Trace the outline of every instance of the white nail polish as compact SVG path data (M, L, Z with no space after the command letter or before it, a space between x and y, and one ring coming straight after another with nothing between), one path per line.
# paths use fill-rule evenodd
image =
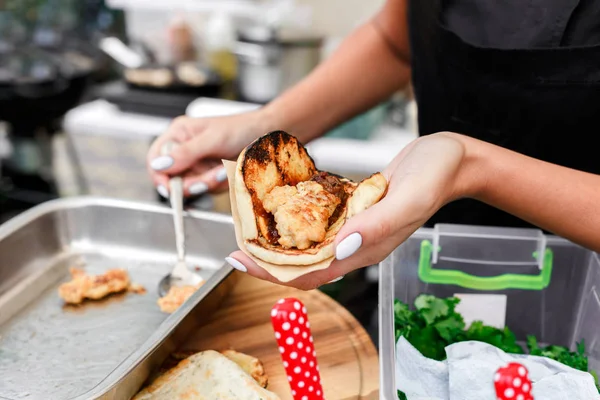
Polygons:
M231 257L226 257L225 259L227 262L229 264L234 268L239 271L243 272L247 272L247 269L242 263L235 259Z
M218 171L215 176L215 180L218 182L222 182L226 180L227 178L227 172L224 167Z
M156 187L158 193L164 198L169 198L169 193L166 187L162 185L160 185Z
M330 281L327 283L334 283L339 281L343 279L344 277L344 275L341 276Z
M198 182L193 184L189 187L189 190L190 194L194 195L198 195L204 193L208 190L208 186L206 183L202 182Z
M161 156L152 160L150 164L151 168L155 170L160 171L166 169L170 167L174 164L174 160L172 157L168 156Z
M337 245L336 250L336 260L342 260L351 256L359 249L362 244L362 236L357 232L351 234L344 239Z

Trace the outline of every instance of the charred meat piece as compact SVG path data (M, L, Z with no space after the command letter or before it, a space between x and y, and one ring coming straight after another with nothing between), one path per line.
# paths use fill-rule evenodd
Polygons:
M345 207L348 198L354 188L354 186L344 182L337 176L324 172L319 172L312 177L311 180L320 184L328 192L340 199L340 202L328 221L330 225L336 221Z
M319 172L313 176L310 180L320 184L323 188L323 189L339 198L346 197L346 186L337 176L330 174L326 172Z

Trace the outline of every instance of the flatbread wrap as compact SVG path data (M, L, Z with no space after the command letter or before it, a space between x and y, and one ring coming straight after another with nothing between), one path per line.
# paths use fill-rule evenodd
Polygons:
M312 271L326 268L334 259L334 238L348 219L377 203L386 194L387 182L382 173L376 173L358 183L337 175L318 170L304 146L294 136L282 131L273 131L259 138L245 148L240 154L236 163L224 161L228 173L232 210L239 247L259 265L280 280L285 282Z

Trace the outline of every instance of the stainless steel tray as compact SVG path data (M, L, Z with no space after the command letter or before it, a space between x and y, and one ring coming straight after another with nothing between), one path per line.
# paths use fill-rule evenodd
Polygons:
M232 218L222 214L199 212L186 212L185 222L189 265L198 266L207 283L172 315L162 313L156 304L158 282L172 267L176 261L173 223L170 209L163 206L93 197L59 199L36 207L0 226L0 398L9 400L26 399L60 400L107 399L125 400L135 394L152 371L183 341L190 331L203 323L235 283L236 275L223 260L236 246ZM92 273L116 267L127 268L133 281L147 288L147 294L127 294L113 296L103 301L86 303L79 307L65 307L57 294L57 285L69 279L68 268L80 262Z

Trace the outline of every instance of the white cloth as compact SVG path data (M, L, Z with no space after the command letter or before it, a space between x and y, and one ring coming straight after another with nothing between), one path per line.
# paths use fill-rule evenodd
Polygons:
M519 362L527 368L532 385L532 393L535 400L600 400L600 396L595 386L594 378L589 373L576 370L563 364L544 357L508 354L493 346L476 341L456 343L446 348L447 360L440 362L426 358L405 339L401 337L396 346L396 389L406 393L408 400L480 400L496 398L493 380L497 370L510 362Z

